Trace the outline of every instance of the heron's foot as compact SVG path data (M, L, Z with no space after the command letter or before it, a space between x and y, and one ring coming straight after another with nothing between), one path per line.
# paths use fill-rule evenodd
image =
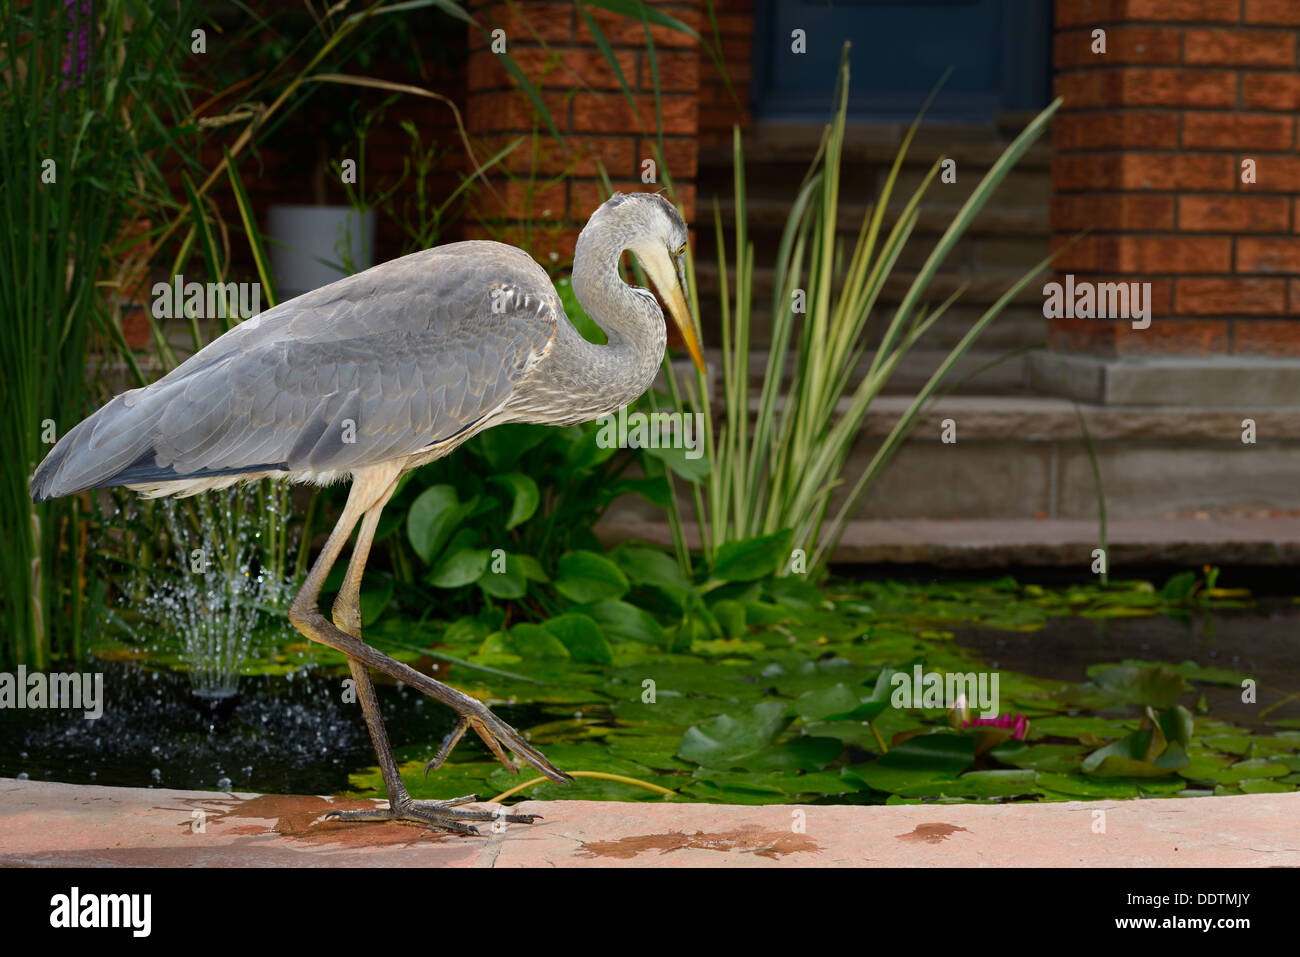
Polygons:
M512 814L501 811L460 810L458 806L478 801L478 795L473 794L442 801L416 801L403 794L396 800L391 800L388 808L331 811L325 815L325 819L347 822L378 821L398 821L423 825L432 829L459 835L479 835L479 830L465 821L482 821L531 824L543 816L534 814Z
M473 705L460 712L461 718L457 725L444 740L436 756L426 764L425 775L441 766L466 731L472 729L484 742L504 767L514 773L518 773L518 767L511 756L511 752L519 756L556 783L567 784L572 782L572 777L557 768L539 751L530 744L516 731L491 712L485 705L471 699Z

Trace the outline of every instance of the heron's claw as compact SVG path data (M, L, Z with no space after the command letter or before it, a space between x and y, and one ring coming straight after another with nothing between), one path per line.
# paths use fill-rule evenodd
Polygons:
M484 821L531 824L543 817L536 814L512 814L501 811L484 811L458 810L459 805L476 802L479 796L473 794L443 801L416 801L403 794L397 801L390 800L389 808L330 811L324 816L324 820L336 820L346 822L373 821L395 821L419 824L435 830L465 836L476 836L481 832L466 821Z
M518 773L519 768L511 757L510 752L516 754L556 783L567 784L572 782L572 778L554 766L542 753L532 746L516 731L496 716L485 706L479 704L477 709L468 713L462 712L461 717L455 728L447 735L434 758L426 764L425 776L442 765L466 731L472 728L502 764L512 773Z

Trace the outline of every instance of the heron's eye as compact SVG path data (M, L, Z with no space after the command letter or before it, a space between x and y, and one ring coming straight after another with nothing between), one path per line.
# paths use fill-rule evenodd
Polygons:
M675 257L680 257L684 255L687 248L687 244L683 243L675 252Z

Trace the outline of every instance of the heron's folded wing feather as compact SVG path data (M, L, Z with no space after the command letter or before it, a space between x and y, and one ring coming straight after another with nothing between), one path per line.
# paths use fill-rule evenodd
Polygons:
M173 387L175 393L159 423L153 447L160 467L170 466L180 475L218 469L274 467L291 470L347 470L416 452L461 432L503 405L529 367L549 350L555 331L555 314L529 310L529 315L488 314L450 330L392 331L335 342L283 342L234 356Z
M491 243L473 242L441 247L396 260L284 303L236 327L152 385L122 394L68 432L40 465L31 484L36 500L107 485L159 483L191 476L274 470L347 470L419 451L459 433L500 407L553 343L560 304L542 269L521 251Z

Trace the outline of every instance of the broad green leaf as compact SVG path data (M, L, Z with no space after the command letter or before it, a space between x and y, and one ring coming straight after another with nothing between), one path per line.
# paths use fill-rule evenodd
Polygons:
M640 452L661 461L673 472L690 482L696 483L701 482L709 476L711 469L711 464L707 456L702 453L703 449L692 450L667 447L669 448L642 448ZM702 437L697 437L697 441L702 441Z
M527 584L522 563L518 561L517 556L506 555L504 571L495 570L495 562L490 559L488 569L477 581L478 586L489 596L505 599L515 599L523 597L527 592Z
M588 615L600 626L604 634L609 638L634 641L657 645L665 645L666 637L662 628L653 617L642 609L623 601L610 599L574 606L569 612Z
M1196 586L1198 579L1197 573L1193 571L1188 571L1175 574L1169 578L1159 592L1160 597L1168 601L1175 602L1183 601L1190 597Z
M463 587L479 580L487 568L489 553L487 549L464 549L451 553L445 554L439 561L429 579L430 583L437 587L449 589Z
M473 447L484 456L494 471L503 472L513 470L522 456L548 439L551 431L549 427L531 424L507 423L484 431L472 439Z
M729 582L758 580L774 574L790 557L791 531L785 530L776 533L724 544L718 551L712 571L712 578Z
M498 631L487 636L482 643L473 657L485 663L502 664L515 664L524 660L518 652L508 634Z
M746 618L746 607L743 603L729 599L725 599L712 604L710 610L718 622L724 634L730 638L742 638L747 635Z
M454 486L442 484L430 487L420 494L412 504L407 515L407 528L408 538L414 550L429 565L464 517L471 513L477 502L477 496L466 503L460 503Z
M570 657L570 653L563 643L547 629L531 623L522 623L511 628L510 639L516 651L525 659L538 658L549 658L566 659Z
M563 470L570 474L578 474L590 469L612 457L618 450L617 444L608 444L600 440L600 429L596 427L587 428L574 426L574 437L564 455Z
M669 508L671 497L671 489L662 475L642 478L625 478L606 483L602 488L602 492L610 502L624 494L638 494L651 503L665 509Z
M566 614L546 620L542 626L565 646L574 659L608 664L612 662L613 658L611 649L595 621L586 615L574 614Z
M687 589L691 587L691 583L682 572L677 562L669 555L657 549L646 547L626 545L615 550L611 555L630 581L638 585L665 586Z
M369 626L376 622L391 600L394 589L393 576L386 574L377 575L373 573L364 580L360 596L360 607L363 628Z
M520 472L512 472L507 474L494 476L492 481L508 488L512 494L511 508L506 524L506 529L513 529L533 516L540 502L540 493L536 482L530 477Z
M538 560L533 556L525 554L509 555L509 562L517 562L524 577L530 580L545 583L551 580Z
M577 603L619 598L626 594L630 587L627 578L616 564L603 556L592 552L582 550L567 553L560 558L554 583L556 590L569 599Z

